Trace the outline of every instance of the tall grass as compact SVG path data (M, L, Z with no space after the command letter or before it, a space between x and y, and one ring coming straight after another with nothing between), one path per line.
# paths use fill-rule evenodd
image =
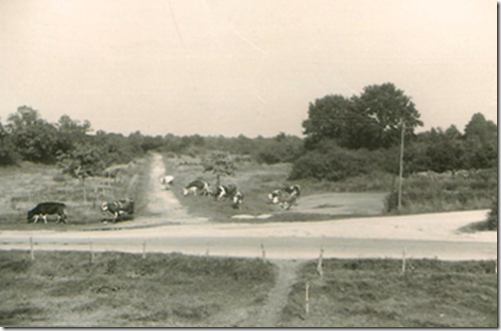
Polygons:
M38 252L33 262L25 252L5 252L0 252L0 280L3 285L0 289L0 325L15 327L167 327L190 326L194 327L251 326L256 324L256 318L273 284L275 269L271 264L260 259L248 259L205 257L191 257L178 254L148 254L144 260L140 255L120 253L96 253L92 264L86 252Z
M364 259L360 260L344 259L324 259L322 279L316 272L316 263L312 262L304 265L290 295L288 304L284 311L279 326L286 327L455 327L497 327L497 276L494 272L495 261L477 261L453 262L434 260L407 260L407 268L405 274L401 273L402 261L390 259ZM305 282L310 282L309 300L310 306L308 316L304 312Z
M426 212L469 210L489 208L492 200L497 194L497 169L483 169L485 170L473 171L459 175L441 174L430 173L423 175L415 175L405 178L403 183L402 198L402 209L398 212L407 214ZM387 197L387 211L395 211L397 203L397 192L395 191Z
M98 222L104 217L100 210L100 205L104 201L126 198L133 198L136 203L136 212L140 213L147 203L145 194L148 183L149 163L147 159L136 161L135 166L130 169L129 173L120 175L116 178L90 177L82 181L62 174L60 169L54 166L23 162L20 167L0 167L0 200L4 207L0 215L0 226L20 228L27 226L26 213L40 202L55 201L67 204L68 224L88 224ZM50 223L48 227L54 227Z

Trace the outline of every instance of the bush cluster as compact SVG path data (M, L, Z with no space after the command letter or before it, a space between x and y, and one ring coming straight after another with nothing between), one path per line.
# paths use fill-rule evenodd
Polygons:
M295 161L289 178L292 180L307 178L314 178L319 180L338 181L351 177L369 174L375 172L384 172L395 173L398 169L398 158L395 157L395 153L394 149L369 151L364 149L356 150L351 150L340 147L333 141L324 141L315 149L306 153Z

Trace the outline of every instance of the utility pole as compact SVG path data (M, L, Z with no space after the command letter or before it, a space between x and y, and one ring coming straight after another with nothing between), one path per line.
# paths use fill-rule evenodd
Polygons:
M404 121L402 117L401 122L401 137L400 154L399 171L398 202L398 210L402 209L401 208L402 196L403 166L404 143L404 132L405 130Z

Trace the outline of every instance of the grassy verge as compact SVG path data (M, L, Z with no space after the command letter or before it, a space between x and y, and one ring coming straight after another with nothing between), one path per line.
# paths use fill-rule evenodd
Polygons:
M54 166L27 163L23 163L21 167L6 167L0 168L0 181L2 185L0 189L0 202L3 206L0 215L0 225L2 229L31 229L35 226L40 226L40 221L36 224L27 224L27 211L33 208L40 202L53 201L62 202L67 204L68 226L62 227L51 222L43 225L45 229L66 229L84 224L98 223L105 217L111 217L100 212L101 202L129 197L135 200L136 213L141 213L147 203L144 193L148 184L149 161L145 159L137 161L135 166L130 169L128 173L114 178L92 177L85 179L83 184L77 179L61 174L61 170Z
M402 275L402 262L397 260L383 259L352 260L330 259L324 261L322 279L316 273L316 263L312 262L304 265L290 294L288 304L284 310L279 326L288 327L467 327L497 327L497 276L494 272L494 261L449 262L436 260L407 260L406 274ZM309 315L305 313L305 283L309 281Z
M140 255L120 253L97 253L92 264L88 253L70 252L37 252L36 260L31 261L26 252L4 252L0 253L0 280L3 285L0 289L0 325L16 327L139 327L204 326L244 326L255 325L257 315L273 283L275 268L270 264L259 260L206 257L190 257L177 254L148 254L144 260Z
M403 183L402 207L399 213L404 214L412 214L428 212L434 212L468 210L485 209L490 207L492 203L492 199L497 196L497 169L483 169L456 176L448 175L430 174L426 176L420 175L414 175L405 179ZM392 196L389 196L387 201L394 211L397 203L397 194L395 191Z

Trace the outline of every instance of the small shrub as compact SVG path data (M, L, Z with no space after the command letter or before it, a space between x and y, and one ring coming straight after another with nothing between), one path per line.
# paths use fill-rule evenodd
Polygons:
M490 230L496 230L497 232L498 224L498 201L497 196L495 196L492 202L491 209L488 214L487 223L489 231Z

